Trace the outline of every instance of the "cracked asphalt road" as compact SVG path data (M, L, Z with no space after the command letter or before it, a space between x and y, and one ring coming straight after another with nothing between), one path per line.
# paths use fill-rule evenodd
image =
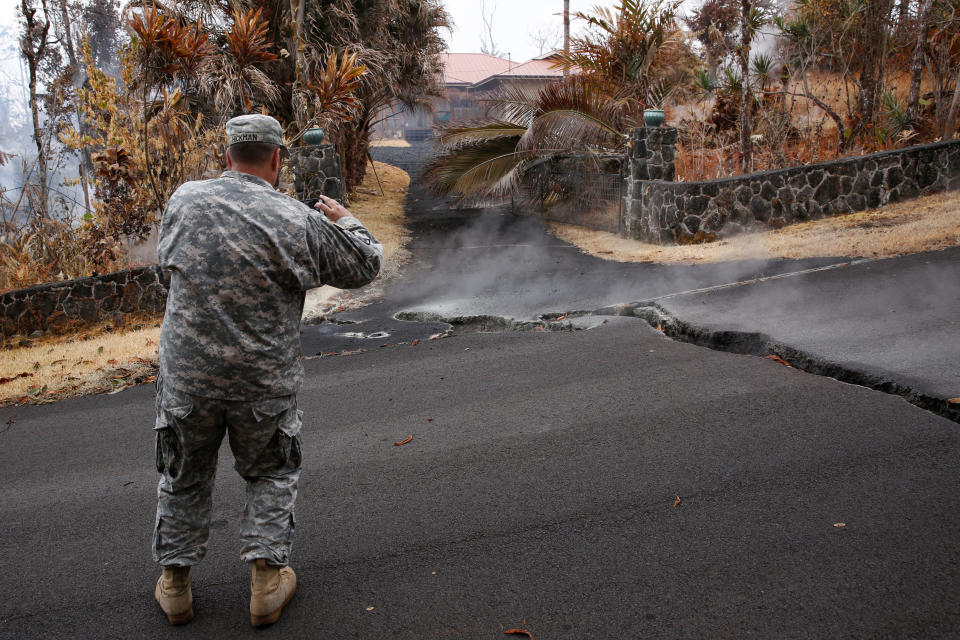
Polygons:
M789 278L769 280L748 285L667 298L658 302L672 315L698 327L713 331L742 331L760 333L824 360L898 383L942 400L960 397L960 247L942 251L874 261L858 261L848 267L810 272Z
M453 297L452 312L530 316L572 308L588 309L823 263L742 265L728 272L606 265L559 246L531 247L533 222L494 213L465 222L456 214L433 210L416 218L415 260L379 304L339 317L356 323L305 328L304 353L370 344L355 355L308 359L303 393L305 459L294 557L301 588L276 626L255 632L247 626L245 568L236 559L243 486L232 470L228 448L221 455L209 558L193 572L197 618L186 628L170 628L151 599L156 570L149 557L155 495L152 388L140 387L120 394L0 410L0 519L0 638L316 637L321 638L501 638L506 628L527 628L538 638L960 638L960 432L957 424L896 397L785 367L767 359L715 351L668 339L636 317L609 317L587 331L464 333L422 342L446 324L390 321L396 310L426 310ZM454 260L472 249L458 233L489 224L504 233L484 250L492 259ZM437 264L462 265L446 285ZM475 277L487 263L501 266L493 280Z
M396 323L395 314L456 322L483 315L530 322L545 314L559 315L577 311L590 312L634 301L648 301L701 334L713 334L714 338L699 341L722 347L726 333L758 334L761 341L786 345L820 366L810 370L847 372L846 380L897 392L954 419L960 419L960 403L946 404L960 393L960 248L884 260L832 258L757 261L689 266L614 263L591 257L549 235L537 219L515 215L505 208L456 212L430 195L414 179L408 210L414 232L410 248L415 258L401 278L391 284L381 302L343 317L370 331L380 328L402 342L434 335L443 325ZM337 343L328 343L329 329L304 330L305 354L337 350ZM426 147L377 149L386 159L403 164L406 158L423 159Z

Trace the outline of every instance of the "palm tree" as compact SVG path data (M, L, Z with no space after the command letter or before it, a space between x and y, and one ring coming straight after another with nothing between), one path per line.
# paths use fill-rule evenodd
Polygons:
M348 189L363 179L371 130L388 106L396 101L411 109L429 107L429 98L441 94L439 80L442 75L441 53L447 48L439 31L450 26L450 19L440 0L190 0L163 3L159 0L132 0L141 5L155 5L187 22L200 20L205 24L232 24L231 15L258 12L266 28L257 34L279 58L272 60L260 59L242 67L229 64L209 83L224 104L239 104L245 111L263 105L284 125L287 137L295 142L307 128L321 124L339 145ZM340 108L332 112L321 107L350 93L356 100L340 101ZM258 99L249 103L244 98L256 93Z
M576 14L579 19L586 20L592 31L572 40L570 53L564 55L561 66L572 73L536 92L513 88L488 101L490 108L487 118L480 122L444 127L439 130L439 153L424 174L430 187L440 194L453 194L463 198L495 197L517 192L523 179L556 158L581 157L584 169L600 166L599 155L623 150L627 133L642 122L643 108L652 103L662 103L685 82L685 67L695 59L683 40L676 22L677 0L621 0L615 9L598 8L595 15Z
M362 181L367 165L367 153L372 129L392 103L398 102L409 109L429 108L429 98L442 94L439 80L442 76L441 53L447 48L439 31L450 26L450 17L439 0L289 0L289 3L263 0L244 0L248 6L261 6L269 10L276 40L286 42L288 57L280 61L276 75L282 82L278 110L280 121L301 131L305 127L303 106L312 100L311 85L318 86L323 77L311 70L326 70L324 61L337 52L350 52L356 65L364 67L368 72L355 78L357 103L348 122L330 122L332 137L338 141L343 163L345 183L348 189Z
M638 115L629 103L610 99L595 82L581 75L573 75L563 81L555 82L535 92L520 88L510 88L489 101L488 118L481 122L465 125L450 125L439 130L438 138L439 154L427 167L424 176L429 186L438 194L455 194L462 198L482 198L502 196L516 191L524 177L553 159L574 156L583 158L586 165L597 165L600 153L621 151L625 143L624 134L639 123Z

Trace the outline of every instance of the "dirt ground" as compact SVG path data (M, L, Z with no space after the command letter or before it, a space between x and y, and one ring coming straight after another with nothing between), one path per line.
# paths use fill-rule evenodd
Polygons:
M82 395L117 392L136 384L152 382L156 371L160 317L143 317L127 320L122 328L106 322L69 336L46 336L33 339L15 338L0 344L0 406L18 403L45 403ZM349 203L349 207L384 245L385 261L381 279L395 273L407 254L403 248L407 238L403 209L410 177L398 168L376 162L376 173L368 171L366 178ZM318 316L335 309L359 303L354 294L329 287L323 287L308 293L305 316Z
M554 222L549 227L554 236L577 246L585 252L603 259L626 262L651 262L669 264L715 263L750 259L831 257L836 256L863 257L887 257L960 246L960 192L950 192L925 197L851 214L791 225L782 229L739 235L711 243L680 246L661 246L623 238L614 234Z

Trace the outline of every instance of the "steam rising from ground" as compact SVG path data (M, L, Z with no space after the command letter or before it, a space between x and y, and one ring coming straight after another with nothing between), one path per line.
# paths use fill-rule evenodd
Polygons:
M589 256L548 234L541 220L494 209L447 213L442 207L431 213L420 213L411 248L415 255L423 256L421 264L407 270L406 276L387 293L389 299L406 310L431 312L446 317L469 315L499 315L516 319L531 319L543 313L579 309L589 310L618 303L655 298L667 294L840 261L836 259L803 262L762 260L695 266L613 263Z

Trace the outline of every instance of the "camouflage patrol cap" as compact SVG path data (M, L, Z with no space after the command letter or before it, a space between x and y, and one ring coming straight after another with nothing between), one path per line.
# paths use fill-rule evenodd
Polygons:
M228 138L228 145L252 142L258 142L278 145L286 155L288 151L282 139L283 132L280 123L272 117L259 114L248 114L232 118L226 124L226 131Z

